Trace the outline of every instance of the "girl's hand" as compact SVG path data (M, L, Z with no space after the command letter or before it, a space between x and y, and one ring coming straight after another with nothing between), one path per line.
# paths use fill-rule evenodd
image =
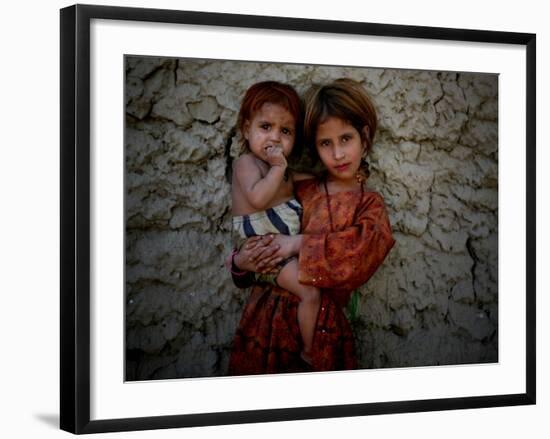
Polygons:
M273 252L273 257L280 257L282 260L298 254L302 243L302 235L295 235L291 236L280 234L276 234L271 242L272 247L277 245L278 249L274 254Z
M275 272L275 267L282 261L281 257L275 254L279 249L279 245L271 244L275 235L266 235L264 236L258 236L249 238L234 257L235 264L240 270L262 273L270 273Z

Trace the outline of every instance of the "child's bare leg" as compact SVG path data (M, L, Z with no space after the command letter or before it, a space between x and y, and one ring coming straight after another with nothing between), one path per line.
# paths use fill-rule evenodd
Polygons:
M301 300L298 306L298 322L304 346L303 356L306 360L310 360L310 354L312 347L313 338L319 310L320 304L320 290L315 287L299 283L298 278L298 261L294 258L285 265L280 272L277 278L277 284L283 288L298 296Z

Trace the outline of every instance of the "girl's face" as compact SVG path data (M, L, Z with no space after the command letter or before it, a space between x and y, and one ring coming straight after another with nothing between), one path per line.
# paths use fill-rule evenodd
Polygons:
M283 153L287 158L292 150L295 141L296 121L290 112L284 107L278 104L268 103L264 103L251 119L246 121L244 125L243 135L248 142L249 147L252 153L260 159L265 161L267 157L267 148L278 145L283 148Z
M356 186L356 175L360 166L363 154L366 148L366 141L362 140L360 133L351 125L345 121L339 118L330 116L324 122L318 125L316 133L316 149L321 160L327 169L330 179L351 187Z

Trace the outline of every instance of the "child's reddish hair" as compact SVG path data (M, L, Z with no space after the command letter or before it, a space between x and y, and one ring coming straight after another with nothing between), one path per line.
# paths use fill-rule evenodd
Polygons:
M243 149L248 150L248 144L243 135L245 123L253 118L254 113L259 110L266 103L281 105L292 115L295 121L295 145L299 144L301 136L302 124L303 116L301 99L295 90L292 86L274 81L264 81L252 85L246 92L241 104L238 117L237 125L241 138Z

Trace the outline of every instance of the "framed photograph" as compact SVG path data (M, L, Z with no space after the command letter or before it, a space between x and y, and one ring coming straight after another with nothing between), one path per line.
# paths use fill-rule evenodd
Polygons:
M61 10L61 428L74 434L536 404L535 368L535 80L536 38L534 34L166 10L75 5ZM275 276L251 274L235 262L245 250L238 223L249 237L250 220L261 214L277 227L274 242L293 242L291 257L273 267ZM240 188L252 173L259 182L278 174L265 202L246 205ZM309 303L317 303L310 337L304 311ZM288 215L296 214L296 233L290 233ZM285 215L272 201L284 194ZM331 104L343 95L354 97L339 107Z

